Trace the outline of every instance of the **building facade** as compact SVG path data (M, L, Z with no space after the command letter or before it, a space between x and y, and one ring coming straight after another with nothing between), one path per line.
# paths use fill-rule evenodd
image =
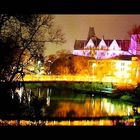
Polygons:
M140 60L140 35L132 35L130 40L105 40L104 38L100 39L95 36L94 28L90 26L88 35L87 40L76 40L75 42L73 54L76 55L84 56L89 57L93 57L93 60L89 60L88 63L89 75L92 75L95 81L98 82L111 82L115 84L126 88L126 86L131 87L133 88L137 86L138 83L140 83Z
M111 58L122 55L129 55L127 56L136 55L140 55L140 40L139 42L140 35L132 35L130 40L105 40L104 38L100 39L95 36L94 28L90 26L88 35L87 40L76 40L74 46L73 54L76 55L84 56L93 57L96 59L104 59Z
M136 87L137 85L140 81L140 74L139 76L140 70L139 61L138 57L126 57L122 59L119 58L113 59L92 60L90 60L89 59L88 64L90 71L90 73L89 74L93 76L97 80L95 81L102 82L111 82L117 85L121 85L123 87L127 87L125 86L132 88Z

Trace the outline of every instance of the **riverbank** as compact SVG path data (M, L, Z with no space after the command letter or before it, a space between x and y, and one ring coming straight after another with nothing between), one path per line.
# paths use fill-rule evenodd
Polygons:
M122 101L132 103L132 104L140 106L140 99L138 95L139 91L133 90L129 90L121 89L123 90L118 89L111 84L113 83L90 83L92 82L88 83L79 82L77 83L64 82L60 82L58 83L50 83L50 84L46 86L49 86L51 88L56 88L58 90L65 89L68 93L68 91L73 92L77 94L87 94L93 96L103 97L115 99L122 100Z

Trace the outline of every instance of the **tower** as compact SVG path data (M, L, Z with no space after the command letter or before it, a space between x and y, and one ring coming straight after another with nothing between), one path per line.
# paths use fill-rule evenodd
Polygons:
M94 27L89 27L89 30L87 39L88 41L91 37L95 36L95 32Z

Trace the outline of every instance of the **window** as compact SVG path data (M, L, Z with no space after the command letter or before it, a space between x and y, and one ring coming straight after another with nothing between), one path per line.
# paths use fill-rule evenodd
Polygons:
M124 66L126 64L123 62L122 61L121 66Z
M114 63L116 62L112 62L112 65L116 64Z

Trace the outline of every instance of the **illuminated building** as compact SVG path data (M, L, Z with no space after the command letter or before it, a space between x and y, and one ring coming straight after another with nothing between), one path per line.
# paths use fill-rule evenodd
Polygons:
M136 57L128 56L121 56L113 59L109 59L93 60L89 60L88 63L90 71L90 75L94 76L98 81L103 82L111 82L117 85L121 85L122 87L126 86L131 87L135 87L139 81L139 58L135 56Z
M131 40L105 40L104 38L100 39L95 36L94 28L90 27L88 35L87 40L76 40L75 42L73 54L72 56L67 58L72 58L70 59L66 59L66 57L60 61L55 61L58 66L54 65L54 68L57 72L61 70L61 69L65 72L58 74L55 73L55 72L50 75L26 75L24 78L25 81L35 80L42 81L69 81L102 82L110 82L118 86L122 86L124 88L130 88L130 87L134 89L140 81L140 62L139 64L140 56L140 35L133 35L131 36ZM69 71L74 69L75 67L77 73L75 74L70 73ZM84 55L86 59L82 59L83 57ZM69 68L66 64L70 65ZM70 63L65 63L65 62L69 62ZM77 59L73 59L76 58L77 56Z
M105 40L104 37L101 39L97 38L95 35L94 28L90 26L88 35L87 40L76 40L75 42L73 54L76 55L84 56L93 57L96 59L103 59L112 58L121 55L140 55L140 45L139 41L140 35L133 35L131 36L131 40L114 40L116 39L110 40Z
M89 60L88 63L89 74L95 77L96 80L102 82L110 82L124 86L136 86L140 81L139 72L140 74L139 68L140 44L140 35L132 35L130 40L105 40L104 37L100 39L95 36L95 32L93 27L91 27L90 26L88 35L87 40L76 40L75 42L73 54L76 55L90 57L94 58L92 59L94 60Z
M133 34L135 35L131 35L131 37L130 46L128 51L132 53L130 54L139 55L140 55L140 34Z

